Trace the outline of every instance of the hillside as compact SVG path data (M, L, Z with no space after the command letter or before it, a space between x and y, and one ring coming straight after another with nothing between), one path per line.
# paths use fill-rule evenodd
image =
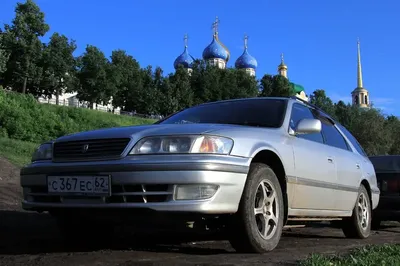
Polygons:
M21 167L29 163L32 155L35 150L39 144L23 141L15 140L7 138L0 138L0 159L4 158L11 162L14 165ZM3 175L5 179L8 176L4 173L2 174L0 173L0 177ZM0 172L5 170L0 166Z
M137 125L154 123L154 120L128 116L120 115L81 108L51 105L38 103L33 96L10 92L0 89L0 138L8 138L36 143L40 143L49 140L68 134L78 132L96 129L123 126Z

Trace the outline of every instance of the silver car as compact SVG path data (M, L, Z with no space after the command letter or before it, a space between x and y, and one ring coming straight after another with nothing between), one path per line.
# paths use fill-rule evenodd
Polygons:
M254 252L261 253L273 250L280 240L283 226L291 219L304 220L341 219L341 227L347 237L366 238L370 235L371 213L378 205L380 192L378 188L374 168L357 140L342 126L316 107L293 97L272 97L229 100L203 104L186 109L150 125L103 129L63 136L54 141L42 144L33 155L32 163L21 170L21 181L24 197L22 205L25 210L47 211L56 217L62 230L71 236L79 232L81 236L87 236L90 228L97 236L109 231L108 227L100 227L100 221L119 219L126 222L139 220L155 228L170 225L184 224L224 228L231 244L239 252Z

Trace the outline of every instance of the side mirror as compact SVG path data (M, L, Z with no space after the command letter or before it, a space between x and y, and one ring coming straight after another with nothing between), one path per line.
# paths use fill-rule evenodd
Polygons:
M298 123L296 128L295 130L295 134L304 134L317 133L321 132L322 128L322 125L320 120L316 119L301 119Z

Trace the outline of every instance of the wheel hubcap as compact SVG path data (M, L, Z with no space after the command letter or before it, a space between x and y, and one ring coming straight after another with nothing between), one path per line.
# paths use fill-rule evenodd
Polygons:
M360 225L363 230L366 230L368 226L369 222L369 205L366 197L364 193L363 193L359 196L357 204L358 212L358 216Z
M276 191L274 187L269 180L263 180L258 184L255 200L255 204L254 209L255 219L258 230L261 237L265 239L269 239L274 236L277 229L279 217L279 204L276 197Z

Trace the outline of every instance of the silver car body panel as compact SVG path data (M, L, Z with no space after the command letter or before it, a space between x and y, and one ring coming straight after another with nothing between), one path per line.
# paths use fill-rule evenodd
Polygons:
M56 142L110 138L128 138L132 139L119 159L113 160L62 162L44 161L31 164L21 170L21 184L24 190L23 208L29 210L70 207L109 208L147 208L159 211L175 211L209 213L233 213L237 211L252 159L261 151L270 151L279 157L285 170L287 186L288 208L290 216L350 216L355 205L358 191L362 182L367 182L371 193L372 207L375 209L379 201L379 195L374 168L368 158L358 153L348 139L344 136L353 151L343 150L323 144L299 138L288 133L290 117L293 103L300 103L295 100L285 98L288 103L282 126L278 128L263 128L235 125L211 124L162 124L105 129L78 133L58 138ZM61 174L66 175L76 175L95 174L111 176L112 185L121 185L138 184L142 185L163 184L168 185L169 198L162 202L130 202L106 203L105 198L90 201L84 199L76 200L70 199L57 202L40 202L32 200L32 186L47 186L47 175ZM155 136L182 135L188 134L206 134L223 136L235 140L230 155L142 155L128 156L129 152L138 141L145 137ZM174 190L178 184L215 184L219 186L217 193L211 198L204 200L173 200Z

